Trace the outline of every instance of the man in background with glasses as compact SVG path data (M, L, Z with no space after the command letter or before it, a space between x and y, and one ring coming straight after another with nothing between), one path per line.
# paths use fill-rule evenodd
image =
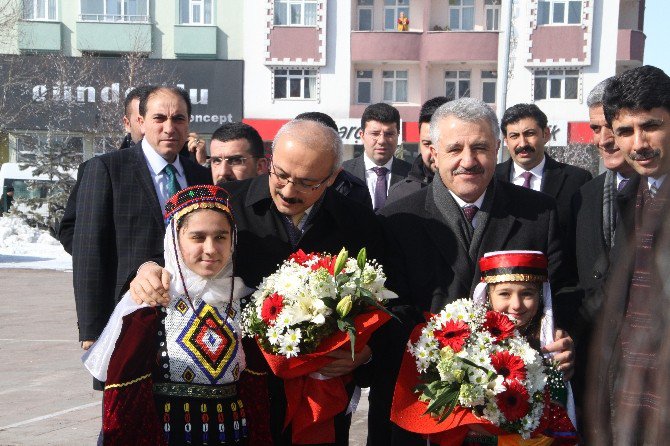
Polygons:
M258 132L253 127L240 122L224 124L213 133L210 145L210 155L209 160L214 184L251 178L268 172L268 162L264 155L264 147L262 139Z
M344 163L343 168L360 179L366 182L373 204L373 208L376 212L384 206L390 186L406 178L411 169L411 164L394 156L398 143L400 128L400 115L397 109L385 103L377 103L367 107L363 113L361 120L361 137L364 147L364 154Z

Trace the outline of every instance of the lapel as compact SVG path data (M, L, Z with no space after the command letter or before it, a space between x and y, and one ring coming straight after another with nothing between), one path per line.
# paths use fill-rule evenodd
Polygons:
M433 197L433 191L430 187L426 196L425 209L428 218L421 219L429 236L446 262L453 270L455 279L461 282L461 288L465 289L469 289L470 283L470 278L473 270L470 258L468 252L468 245L459 226L460 217L460 210L456 209L450 209L450 216L452 213L454 218L449 218L445 219L435 203ZM457 239L456 249L454 249L453 240ZM452 235L450 238L448 234Z
M180 155L181 159L181 163L183 167L186 180L187 186L191 186L197 184L198 184L198 180L195 176L195 172L192 165L187 158Z
M555 198L557 197L566 179L566 175L563 173L563 169L561 165L547 154L544 155L546 160L542 180L541 191Z
M514 161L510 157L508 160L498 165L497 170L496 178L501 181L506 182L510 182L511 173L512 167L512 162Z
M635 203L640 182L642 178L639 174L633 174L631 177L629 182L623 190L616 195L616 199L618 208L621 218L619 225L623 230L621 232L623 239L618 235L619 231L617 233L615 244L620 240L625 240L627 235L633 234L635 222Z
M148 200L150 204L151 213L152 215L159 225L159 227L165 227L163 215L152 178L145 158L142 151L142 144L136 144L133 148L125 149L126 150L132 151L134 160L132 166L133 174Z
M403 175L403 169L401 165L401 160L393 156L393 161L391 167L391 176L390 185L393 185L400 181L406 177L406 175Z
M353 174L360 179L367 185L365 173L365 166L363 158L364 154L354 159L352 171Z

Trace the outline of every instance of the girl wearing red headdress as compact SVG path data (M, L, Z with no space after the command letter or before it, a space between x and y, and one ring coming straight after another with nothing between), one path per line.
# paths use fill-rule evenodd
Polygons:
M192 186L177 193L166 203L166 218L169 222L164 239L165 267L171 274L170 301L165 309L136 304L127 292L121 299L101 336L83 357L84 365L98 380L105 381L102 437L105 445L145 444L150 445L182 444L235 445L250 444L250 429L263 430L263 425L249 419L249 412L256 412L268 399L254 395L254 402L245 397L243 382L246 364L240 329L241 298L251 293L240 278L234 275L235 226L228 204L228 192L216 186Z

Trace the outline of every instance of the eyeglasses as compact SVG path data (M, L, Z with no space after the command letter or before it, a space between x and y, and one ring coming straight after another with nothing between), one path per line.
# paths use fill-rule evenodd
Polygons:
M376 140L378 140L381 138L385 140L393 139L398 137L398 133L394 132L386 132L375 131L371 132L364 132L371 137Z
M245 157L241 155L234 155L227 157L220 157L212 156L208 157L212 165L218 165L225 161L228 166L234 167L244 165L247 159L252 159L257 157Z
M290 182L296 190L300 193L307 193L315 191L319 189L333 174L332 172L324 179L317 184L309 184L302 180L291 180L289 176L284 173L277 173L274 166L271 162L270 167L270 172L275 178L276 183L278 187L283 188Z

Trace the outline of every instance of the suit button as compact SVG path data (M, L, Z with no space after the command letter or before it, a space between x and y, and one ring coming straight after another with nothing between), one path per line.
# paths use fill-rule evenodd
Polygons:
M596 279L600 279L602 278L602 274L599 270L595 270L593 273L593 277Z

